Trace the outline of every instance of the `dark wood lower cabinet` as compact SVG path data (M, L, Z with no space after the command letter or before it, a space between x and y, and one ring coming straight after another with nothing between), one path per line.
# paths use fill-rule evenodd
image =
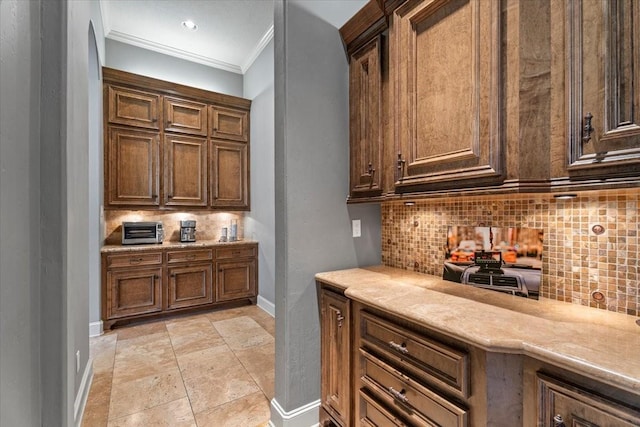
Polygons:
M255 287L256 283L256 259L245 259L247 260L217 262L217 284L216 288L218 301L226 301L241 298L250 298L255 297L256 293Z
M167 247L162 250L155 246L147 251L138 249L129 252L125 249L121 252L103 252L102 257L102 317L104 328L108 329L117 323L128 323L132 321L199 309L211 308L244 300L255 304L258 290L257 263L257 243L241 243L215 246L210 247L186 248Z
M107 316L110 318L118 318L133 315L145 314L159 312L162 310L162 299L161 295L162 287L162 267L154 268L143 267L141 268L129 268L107 272Z
M196 306L194 305L207 304L213 302L213 291L212 268L211 262L203 264L189 265L168 268L168 300L167 309L171 309Z

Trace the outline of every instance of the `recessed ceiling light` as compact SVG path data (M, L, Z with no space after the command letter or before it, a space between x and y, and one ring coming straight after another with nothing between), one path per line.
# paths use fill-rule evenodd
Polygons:
M191 31L196 31L198 27L196 23L191 20L184 20L186 21L182 21L182 26L187 29Z

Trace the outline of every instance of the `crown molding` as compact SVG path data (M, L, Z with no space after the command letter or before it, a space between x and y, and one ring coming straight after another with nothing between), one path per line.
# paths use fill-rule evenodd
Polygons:
M247 72L247 71L252 65L269 43L273 39L274 35L274 25L272 24L262 37L260 41L256 46L253 51L244 64L241 68L243 74Z
M106 38L150 50L167 55L208 66L243 75L243 71L240 66L217 60L204 56L191 53L158 43L117 31L112 29L106 36Z

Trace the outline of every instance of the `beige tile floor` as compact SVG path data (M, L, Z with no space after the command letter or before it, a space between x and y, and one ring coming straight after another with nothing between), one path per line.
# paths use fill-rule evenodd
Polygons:
M90 350L93 361L94 375L83 418L83 427L171 426L176 427L236 426L240 427L267 426L270 415L270 402L274 393L274 347L275 323L273 318L255 305L176 318L116 329L90 340Z

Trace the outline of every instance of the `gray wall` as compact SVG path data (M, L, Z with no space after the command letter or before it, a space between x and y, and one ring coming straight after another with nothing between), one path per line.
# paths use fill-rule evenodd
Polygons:
M348 65L338 30L300 8L297 1L275 0L275 117L276 239L276 366L275 399L287 413L320 398L320 358L318 305L314 277L316 272L380 263L380 226L379 209L376 205L348 208L345 202L348 191ZM351 216L361 218L364 238L351 238Z
M40 425L40 375L39 254L40 250L39 231L39 160L40 128L39 113L40 91L40 44L39 37L40 17L39 2L25 2L21 0L1 0L0 5L0 237L0 344L0 426Z
M163 80L235 96L243 97L243 82L242 75L188 61L112 40L106 39L106 66L112 68Z
M259 241L259 295L270 304L275 304L275 220L274 157L274 45L272 40L244 75L244 97L252 100L251 117L251 154L250 170L251 174L251 210L245 217L245 236Z

